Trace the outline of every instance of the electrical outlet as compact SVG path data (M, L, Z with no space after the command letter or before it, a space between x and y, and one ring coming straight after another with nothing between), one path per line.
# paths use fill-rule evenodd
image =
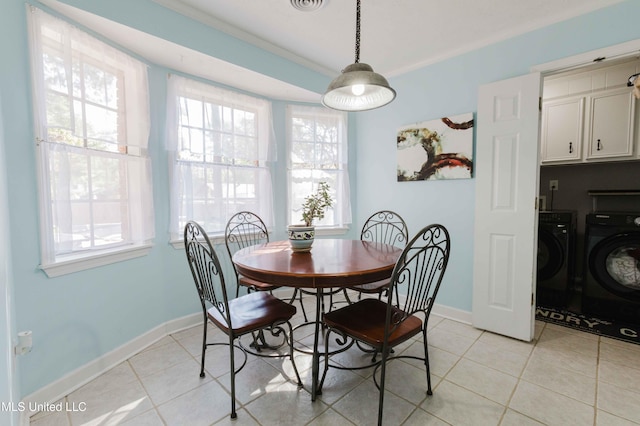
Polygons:
M550 180L549 183L549 190L553 191L557 191L558 189L558 180Z
M540 197L539 195L539 207L538 205L539 211L546 211L546 196L541 195Z

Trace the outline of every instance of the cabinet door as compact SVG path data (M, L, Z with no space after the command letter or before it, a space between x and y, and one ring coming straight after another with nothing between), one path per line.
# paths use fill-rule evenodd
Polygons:
M632 155L633 145L635 102L630 89L626 88L610 90L590 96L589 121L589 132L586 159L623 159Z
M542 112L541 161L543 163L576 162L581 160L581 152L583 133L584 107L585 97L573 97L552 101L544 102Z

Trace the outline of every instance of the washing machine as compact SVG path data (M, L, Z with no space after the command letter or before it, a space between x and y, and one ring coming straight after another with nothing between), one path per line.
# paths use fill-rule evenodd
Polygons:
M640 213L627 213L613 212L588 214L586 218L585 253L585 279L583 283L582 311L604 319L614 319L640 325Z
M537 281L536 297L538 306L567 308L573 287L575 264L575 253L576 211L543 211L539 213L538 232Z

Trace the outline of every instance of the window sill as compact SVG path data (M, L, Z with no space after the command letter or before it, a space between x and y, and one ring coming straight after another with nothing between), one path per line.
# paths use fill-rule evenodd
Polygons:
M212 244L216 246L225 244L225 240L224 235L214 234L213 235L209 234L209 238ZM184 250L184 238L173 238L168 242L172 245L174 249Z
M337 228L316 228L316 236L327 236L344 235L349 231L349 227L341 227ZM219 245L225 244L225 240L224 235L218 235L209 235L211 242L214 246ZM184 243L183 239L171 239L169 242L173 247L175 249L184 250Z
M315 234L317 236L345 235L349 230L349 228L347 227L342 227L326 228L316 227Z
M60 261L46 265L40 265L40 269L44 271L49 278L52 278L68 274L115 263L139 257L146 256L152 248L152 244L146 244L124 249L117 249L107 250L88 256L70 256Z

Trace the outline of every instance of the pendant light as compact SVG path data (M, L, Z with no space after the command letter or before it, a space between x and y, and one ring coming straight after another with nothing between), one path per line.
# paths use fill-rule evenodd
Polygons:
M343 69L341 74L331 82L322 98L322 104L333 109L345 111L363 111L377 108L388 104L395 98L396 94L382 75L375 73L370 65L359 62L360 50L360 0L357 0L356 15L356 29L355 62Z

